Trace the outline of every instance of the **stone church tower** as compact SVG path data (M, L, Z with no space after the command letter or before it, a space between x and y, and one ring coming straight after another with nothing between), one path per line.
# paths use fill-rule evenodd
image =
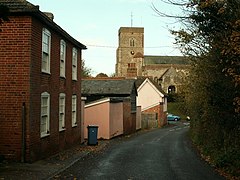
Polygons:
M144 55L144 28L138 27L121 27L119 30L118 34L119 40L119 44L117 49L116 66L116 76L119 77L133 77L142 76L142 71Z
M144 28L140 27L121 27L118 32L119 42L116 54L116 64L115 77L135 77L133 78L141 77L151 77L155 83L159 84L163 90L167 93L174 93L181 92L183 88L182 84L189 72L190 65L188 59L182 56L158 56L152 55L148 56L144 55Z

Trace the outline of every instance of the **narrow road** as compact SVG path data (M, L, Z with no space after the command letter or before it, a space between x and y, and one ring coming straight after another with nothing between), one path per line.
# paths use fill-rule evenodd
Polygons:
M129 138L123 138L124 140L114 143L103 152L91 157L84 159L60 174L58 177L68 179L102 179L131 180L138 179L143 180L147 179L166 180L216 180L224 179L216 174L213 169L198 157L198 156L192 148L187 136L187 134L189 127L178 121L174 126L153 130L148 132L140 133L138 136L134 135Z

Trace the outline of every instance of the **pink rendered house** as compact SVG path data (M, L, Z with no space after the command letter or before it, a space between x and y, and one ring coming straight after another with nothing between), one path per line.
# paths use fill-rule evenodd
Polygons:
M135 83L135 80L131 79L84 79L82 82L82 93L85 98L86 96L86 103L84 113L84 137L87 138L87 129L88 125L98 125L98 139L110 139L116 136L124 134L130 134L135 132L140 121L139 116L140 118L139 112L140 113L136 105L136 101L137 91Z
M87 126L90 125L97 125L98 127L98 139L110 139L113 137L124 134L123 133L123 100L118 100L113 98L109 98L107 97L87 104L86 106L85 104L84 123L84 138L87 139L88 132L87 131Z

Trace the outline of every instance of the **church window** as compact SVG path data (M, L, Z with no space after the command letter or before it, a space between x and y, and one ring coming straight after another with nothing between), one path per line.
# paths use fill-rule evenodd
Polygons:
M175 86L172 85L168 87L168 93L175 93L176 89Z
M131 68L135 68L136 67L136 63L128 63L128 67Z
M135 43L134 38L131 38L130 41L130 47L134 47L135 45Z

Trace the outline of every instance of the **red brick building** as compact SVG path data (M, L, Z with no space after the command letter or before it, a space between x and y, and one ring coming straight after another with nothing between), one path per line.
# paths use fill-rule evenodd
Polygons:
M40 11L38 6L35 6L28 2L23 0L0 0L0 4L8 7L10 11L9 21L5 21L0 26L0 100L1 104L0 109L0 154L1 158L17 161L30 162L46 157L59 151L67 148L81 141L81 64L81 58L82 50L87 48L72 37L59 26L48 16Z

